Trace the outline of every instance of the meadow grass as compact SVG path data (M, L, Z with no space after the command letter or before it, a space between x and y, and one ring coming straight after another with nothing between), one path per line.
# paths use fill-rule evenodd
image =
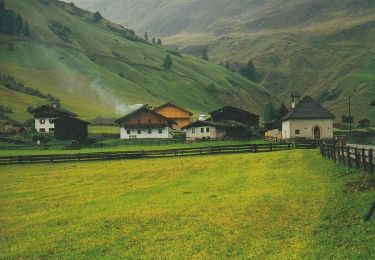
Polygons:
M0 173L0 258L212 258L271 258L275 259L328 258L375 258L375 220L365 223L362 218L374 198L374 190L360 192L355 189L348 189L347 182L358 183L365 177L364 173L348 170L320 157L317 151L305 151L298 150L268 154L251 154L208 156L201 157L88 163L54 164L43 164L2 167Z

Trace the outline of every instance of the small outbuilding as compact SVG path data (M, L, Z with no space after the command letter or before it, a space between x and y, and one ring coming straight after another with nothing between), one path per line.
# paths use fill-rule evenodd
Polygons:
M205 140L215 140L227 138L233 138L242 136L246 130L246 125L238 122L232 121L213 121L210 120L206 121L197 121L181 129L186 133L186 141Z
M191 116L193 115L193 113L185 109L171 103L167 103L165 104L160 106L153 109L155 112L163 116L176 122L176 125L174 125L176 129L180 129L185 126L189 125Z
M59 140L71 140L82 141L87 139L88 133L88 126L90 123L74 117L64 116L65 117L61 117L54 120L54 124L55 128L54 133L55 138Z
M298 104L294 105L294 108L285 115L282 120L282 133L283 139L305 138L308 139L333 139L333 122L336 117L319 103L309 96L305 96Z
M358 127L361 128L366 128L370 127L370 123L371 123L369 119L362 119L364 120L360 120L358 123Z
M165 139L172 138L173 125L177 124L175 121L164 116L144 106L115 121L120 125L120 139Z
M254 113L238 108L231 106L225 106L223 107L210 113L212 121L218 122L223 121L233 121L238 122L247 126L248 127L259 128L259 118L260 116Z

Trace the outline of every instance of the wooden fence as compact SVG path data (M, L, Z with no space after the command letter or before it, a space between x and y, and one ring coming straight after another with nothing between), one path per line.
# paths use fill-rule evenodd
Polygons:
M374 174L375 162L375 155L373 149L358 148L347 146L340 146L331 144L327 144L323 143L320 147L320 151L323 157L329 158L350 168L354 167L358 169L362 169L370 174ZM371 219L375 212L375 201L374 201L369 211L364 218L366 222Z
M121 159L155 158L166 157L191 156L217 154L247 153L270 152L276 151L289 150L296 148L303 149L315 148L317 146L310 144L305 144L297 143L299 144L285 143L272 143L268 144L244 144L238 145L216 146L193 148L170 149L164 150L132 151L108 152L85 153L67 154L34 155L6 156L0 157L0 165L15 164L44 163L72 162L85 161L118 160Z
M373 149L358 148L346 146L342 146L331 144L322 143L320 147L320 151L322 156L333 160L338 163L345 165L350 168L362 169L367 172L374 173L375 163L375 155Z

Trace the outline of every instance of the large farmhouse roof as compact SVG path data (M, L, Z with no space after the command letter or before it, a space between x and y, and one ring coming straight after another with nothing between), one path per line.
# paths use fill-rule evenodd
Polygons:
M282 121L286 121L292 119L334 119L335 117L334 115L325 108L319 103L309 96L305 96L296 106L295 108L290 111L283 117Z
M183 129L187 129L193 127L202 127L211 126L221 128L244 128L247 126L243 124L235 121L225 120L227 121L212 121L208 120L206 121L197 121L192 123L187 126L182 128Z
M209 113L213 118L216 114L225 113L239 113L244 114L248 116L255 116L259 117L259 115L250 112L236 107L230 106L225 106L217 110L213 111Z
M116 120L115 123L120 124L126 120L130 118L139 113L144 112L148 112L152 114L158 118L163 119L174 124L176 124L176 122L150 109L145 106L142 106L142 107L128 114L121 118Z
M78 115L74 113L64 109L46 105L43 105L33 110L31 113L35 115L39 115L48 116L48 115L53 116L66 116L75 117Z
M169 102L166 103L158 107L156 107L152 110L156 111L162 108L169 106L171 106L186 112L191 115L193 115L193 113L189 111L174 104Z

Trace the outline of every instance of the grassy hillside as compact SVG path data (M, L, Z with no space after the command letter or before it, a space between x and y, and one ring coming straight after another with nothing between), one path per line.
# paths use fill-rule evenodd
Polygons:
M126 29L103 19L96 22L92 13L79 9L72 5L52 0L8 0L5 7L21 15L24 20L28 22L32 37L14 36L0 34L0 70L2 74L11 75L17 80L32 88L61 99L63 107L71 110L88 119L101 115L114 117L124 114L136 104L145 103L155 106L169 100L195 112L207 112L224 104L234 104L253 111L259 112L267 101L271 99L266 89L245 79L237 74L226 71L224 68L188 55L181 56L164 48L145 43ZM19 119L23 119L28 116L25 112L27 106L45 103L43 99L30 97L2 87L1 104L7 105L15 112L12 116ZM169 53L174 61L171 70L167 70L162 67L164 58ZM9 43L16 43L12 51L9 47ZM13 99L2 98L7 96Z
M327 160L322 160L317 151L274 152L269 157L259 154L230 155L192 158L154 159L140 161L58 164L51 165L3 166L0 175L0 223L1 237L0 258L6 258L154 258L189 258L322 259L373 259L375 255L375 218L366 224L362 219L374 198L374 189L363 184L369 181L367 174L348 170Z
M164 42L184 49L188 52L198 49L198 54L202 46L208 45L211 60L223 64L228 61L232 63L243 63L253 59L260 75L260 81L277 97L285 101L289 101L290 92L294 90L320 98L338 117L347 112L347 96L353 96L354 112L357 120L371 116L368 105L375 95L375 68L374 64L375 46L375 2L367 0L267 0L252 0L248 1L238 0L229 1L223 0L194 0L190 1L168 0L143 1L137 0L113 1L93 0L76 0L75 2L92 10L100 10L105 15L119 22L132 26L140 32L146 30L152 35L164 37Z

